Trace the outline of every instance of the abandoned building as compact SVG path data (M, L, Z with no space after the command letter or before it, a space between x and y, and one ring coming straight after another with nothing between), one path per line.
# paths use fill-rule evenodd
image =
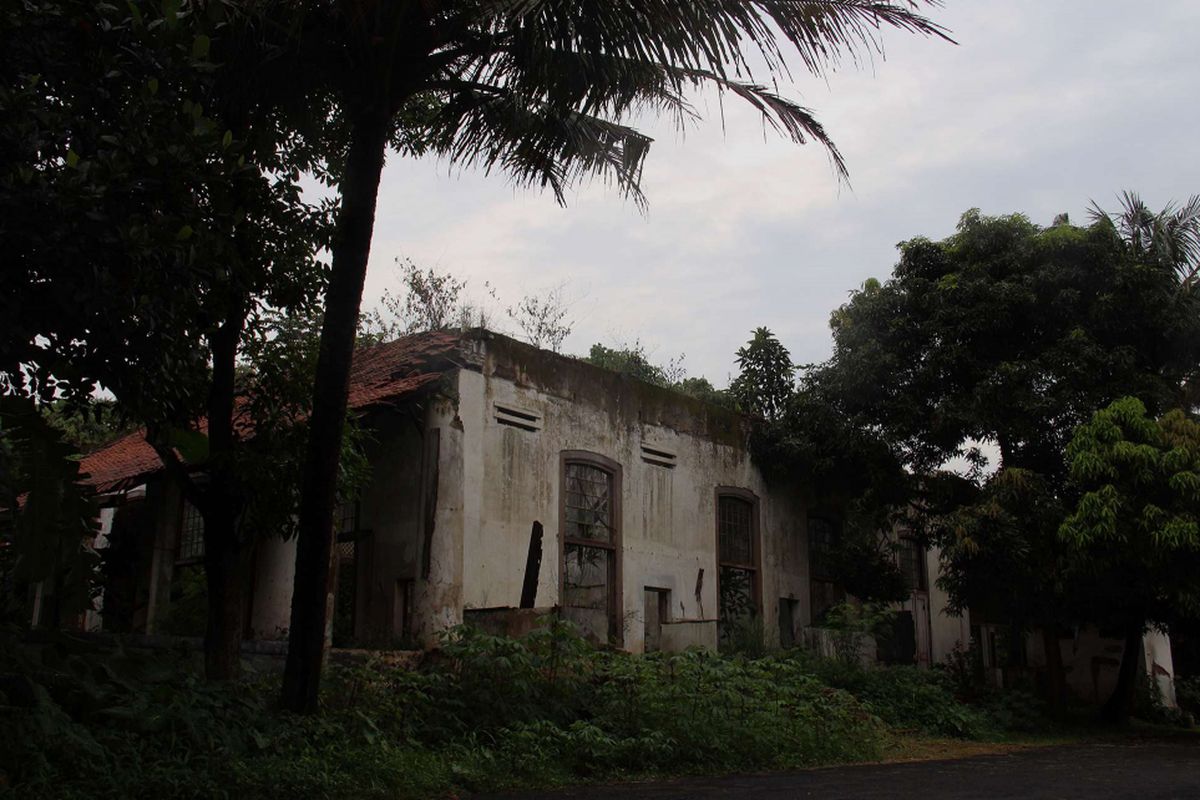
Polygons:
M838 511L771 479L749 458L747 419L729 410L486 331L422 334L358 351L353 365L350 404L369 431L370 483L338 516L336 613L332 632L334 646L416 647L433 645L439 632L466 621L517 634L552 610L574 621L591 636L632 652L713 646L751 619L769 644L793 645L842 594L822 568L821 554L837 537ZM204 523L163 471L153 450L135 432L86 457L82 468L104 501L97 547L121 547L123 570L113 576L82 627L149 634L180 631L167 623L189 586L198 585ZM926 665L940 661L970 635L970 619L945 615L946 598L936 589L937 557L910 541L899 551L912 596L904 605L910 660ZM272 537L258 547L246 636L259 641L284 639L289 622L295 542Z

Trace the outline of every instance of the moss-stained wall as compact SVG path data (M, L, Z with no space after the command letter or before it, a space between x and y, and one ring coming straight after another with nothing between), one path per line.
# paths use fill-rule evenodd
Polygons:
M693 621L688 639L715 646L717 609L716 490L719 485L747 490L759 497L764 624L769 641L777 639L779 598L798 601L797 623L808 619L807 567L803 501L776 488L768 487L746 451L746 423L740 416L671 391L647 385L578 361L546 353L502 337L484 339L474 363L459 372L457 391L463 443L463 485L450 490L452 495L461 491L467 510L463 518L463 602L466 608L516 607L520 600L533 522L542 522L545 532L535 605L544 608L560 604L560 453L569 450L588 451L618 462L622 469L621 610L624 648L639 652L643 645L645 588L669 591L669 619ZM535 430L526 430L497 421L497 405L533 416ZM642 444L675 456L672 468L651 463L643 458Z

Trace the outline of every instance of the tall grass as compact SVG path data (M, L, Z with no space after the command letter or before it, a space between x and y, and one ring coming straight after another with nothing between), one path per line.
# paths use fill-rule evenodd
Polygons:
M494 637L466 628L455 630L418 670L375 664L330 669L320 716L299 719L274 710L274 677L223 687L205 686L181 662L53 648L35 662L7 645L0 656L0 706L6 735L0 743L0 768L11 791L23 798L125 797L368 798L440 797L460 789L491 789L645 775L789 768L878 758L896 727L975 737L991 731L984 713L963 708L929 672L861 669L822 661L798 651L752 658L699 651L639 657L595 649L560 621L520 639Z

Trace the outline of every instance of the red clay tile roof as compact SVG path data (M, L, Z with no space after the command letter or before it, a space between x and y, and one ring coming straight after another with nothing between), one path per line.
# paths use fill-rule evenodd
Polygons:
M387 343L366 347L355 352L351 370L348 404L351 409L364 409L405 398L438 381L444 372L454 367L461 351L462 337L457 333L432 332L409 336ZM163 468L155 451L145 440L142 430L127 435L83 457L80 473L88 476L83 482L101 493L129 488Z

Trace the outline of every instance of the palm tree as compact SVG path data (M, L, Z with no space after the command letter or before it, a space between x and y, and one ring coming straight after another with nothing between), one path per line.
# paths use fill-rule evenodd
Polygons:
M1178 277L1180 291L1191 292L1200 271L1200 195L1194 195L1180 207L1172 201L1159 212L1152 211L1136 192L1125 190L1119 198L1121 209L1114 213L1106 212L1093 201L1089 212L1093 223L1109 226L1134 255L1173 270Z
M518 184L548 187L561 202L567 186L592 175L613 181L623 193L643 203L638 183L651 140L627 123L639 111L671 114L681 126L698 115L687 100L688 91L709 85L751 104L771 127L799 144L814 139L826 148L839 175L846 174L843 159L812 112L756 81L750 60L760 62L766 78L790 77L785 55L792 52L805 71L819 76L843 59L879 51L884 27L947 39L943 29L918 13L920 5L937 5L935 0L312 0L284 27L295 44L290 58L279 60L296 90L333 93L348 128L349 142L339 177L340 200L315 384L299 521L297 567L283 696L284 706L301 713L315 710L322 658L333 510L350 362L370 246L380 177L389 143L405 152L432 153L504 173Z

